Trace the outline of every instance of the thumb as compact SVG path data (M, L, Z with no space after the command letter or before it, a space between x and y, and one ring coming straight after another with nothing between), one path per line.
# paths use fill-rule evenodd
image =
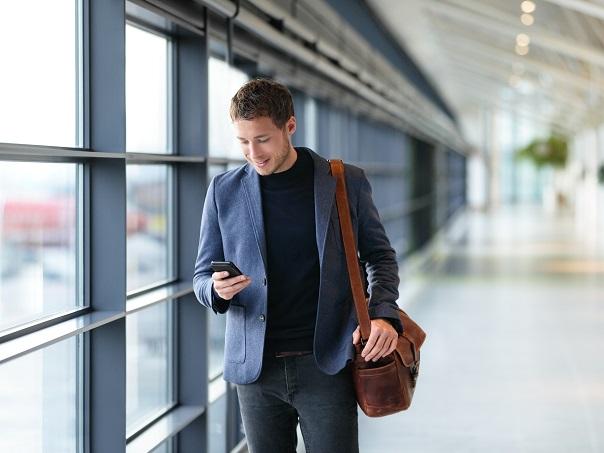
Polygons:
M353 333L352 338L353 336L353 344L355 344L355 345L359 342L360 338L360 328L358 325L357 327Z

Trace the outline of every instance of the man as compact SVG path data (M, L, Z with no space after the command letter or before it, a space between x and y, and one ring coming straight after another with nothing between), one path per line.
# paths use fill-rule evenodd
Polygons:
M347 362L353 358L353 346L360 338L349 282L335 201L335 180L331 175L328 161L306 148L292 146L291 137L297 128L292 99L286 87L269 79L257 79L244 84L231 100L230 115L247 164L215 177L209 185L202 216L199 247L194 274L194 289L199 302L219 313L226 313L224 379L236 384L249 450L253 453L292 453L296 451L296 429L298 421L308 452L351 453L358 451L357 407ZM371 334L363 352L366 361L375 360L394 351L398 331L402 330L396 309L399 282L397 262L371 197L370 185L361 169L346 164L346 180L352 219L360 257L368 272L370 300ZM245 274L229 278L227 272L211 272L211 260L230 260Z

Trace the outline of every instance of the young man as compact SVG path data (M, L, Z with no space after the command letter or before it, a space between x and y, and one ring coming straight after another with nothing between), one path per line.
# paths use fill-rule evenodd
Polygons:
M243 85L231 100L230 115L247 164L215 177L209 185L202 216L199 246L194 275L194 292L202 304L226 315L224 379L236 384L249 450L253 453L294 453L296 449L296 429L298 420L308 451L315 453L353 453L358 451L357 408L348 363L353 356L353 346L360 338L349 282L335 201L335 179L331 176L329 163L310 149L292 146L291 138L296 128L292 98L286 87L269 79L255 79ZM375 360L394 351L400 324L396 310L399 283L397 262L371 197L370 185L361 169L346 164L346 180L352 219L360 257L368 272L370 300L371 334L363 353L366 361ZM211 260L233 261L245 275L229 278L227 272L211 272Z

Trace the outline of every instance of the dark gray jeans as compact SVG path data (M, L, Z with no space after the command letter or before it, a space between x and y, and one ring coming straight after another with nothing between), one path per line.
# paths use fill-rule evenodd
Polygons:
M358 453L358 430L357 405L349 369L345 369L333 376L325 374L317 367L313 355L277 358L265 357L260 378L252 384L237 385L237 389L243 422L250 453L295 453L297 441L296 428L299 421L307 453Z

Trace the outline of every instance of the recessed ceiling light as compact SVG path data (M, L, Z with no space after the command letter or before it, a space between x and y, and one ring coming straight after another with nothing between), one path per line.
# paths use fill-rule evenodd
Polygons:
M530 38L527 34L523 33L521 33L517 35L516 40L517 45L520 46L525 47L529 45L530 43Z
M531 13L535 11L536 7L535 3L534 2L529 0L526 0L521 3L521 10L525 13Z
M520 19L521 19L522 24L529 26L533 24L534 22L534 17L530 14L525 14L527 13L523 14L522 14Z

